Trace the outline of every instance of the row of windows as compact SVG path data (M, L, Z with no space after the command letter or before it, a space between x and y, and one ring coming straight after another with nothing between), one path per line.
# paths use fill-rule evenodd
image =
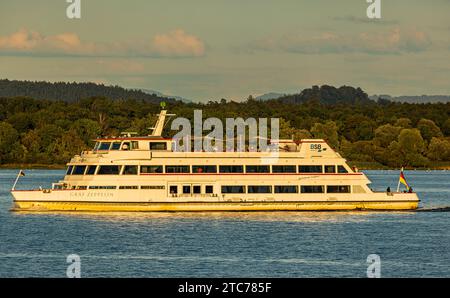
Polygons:
M191 188L191 185L183 185L181 188L181 192L184 194L201 194L201 186L199 185L193 185ZM169 188L170 195L171 194L178 194L179 190L177 185L171 185ZM205 188L205 193L208 194L213 194L214 187L211 185L206 185Z
M141 186L131 185L129 186L118 186L120 187L114 186L74 186L74 189L85 190L89 188L90 189L136 189L145 189L160 190L164 190L166 186L162 185L143 185Z
M105 151L130 150L134 150L139 149L139 143L136 141L123 141L125 142L118 141L114 141L112 142L97 142L94 147L94 151ZM150 150L156 151L159 150L167 150L167 142L150 142L149 145Z
M300 193L325 193L325 188L327 193L351 193L351 187L347 185L331 186L322 186L310 185L312 186L305 185L301 185L300 188ZM247 193L272 193L272 186L264 185L260 185L256 186L221 186L221 193L246 193L246 187L247 189ZM274 193L298 193L298 186L284 185L286 186L273 186Z
M262 194L275 193L299 193L299 187L295 185L278 185L274 186L268 185L245 186L241 185L235 185L229 186L225 185L221 187L221 193L226 194L242 194L247 193L251 194L256 193ZM302 185L300 188L300 193L325 193L325 188L328 193L350 193L352 188L348 185L343 185L335 186L331 185L325 186L309 185ZM166 186L160 185L145 185L141 186L132 185L128 186L77 186L76 189L136 189L159 190L164 190ZM184 194L201 194L201 185L183 185L180 190L178 185L172 185L168 187L171 194L178 194L179 190ZM215 188L211 185L206 185L204 190L206 194L212 194Z
M99 175L116 175L120 174L125 175L138 175L138 165L124 165L122 171L122 166L116 165L99 166L93 165L81 165L79 166L69 166L67 172L68 175L93 175L97 173ZM177 166L165 166L165 173L244 173L244 166L240 165L221 165L218 167L215 165L194 165L191 167L187 165L181 165ZM298 168L298 173L348 173L344 166L326 165L325 166L319 165L300 165ZM140 174L153 174L164 173L164 167L161 165L142 165L140 168ZM247 165L245 168L245 173L271 173L269 165ZM297 173L297 167L294 165L272 165L272 173Z
M94 151L106 151L113 150L111 151L124 150L130 150L139 149L138 142L136 141L125 141L123 142L119 141L115 141L113 142L97 142L94 147Z

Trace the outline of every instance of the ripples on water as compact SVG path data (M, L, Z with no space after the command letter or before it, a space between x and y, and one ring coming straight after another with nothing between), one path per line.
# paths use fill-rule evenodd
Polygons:
M18 171L0 170L0 277L64 277L67 267L66 256L75 253L81 257L82 276L87 277L304 277L365 277L367 268L366 257L373 252L381 256L381 274L385 277L416 277L420 276L441 277L450 277L450 253L449 212L290 212L214 213L10 213L11 199L9 191ZM412 171L405 173L408 180L419 194L423 208L436 208L450 206L450 171ZM29 170L19 183L19 189L42 186L47 187L64 176L64 171L48 170ZM393 189L397 187L398 171L367 171L373 189L384 190L389 185Z

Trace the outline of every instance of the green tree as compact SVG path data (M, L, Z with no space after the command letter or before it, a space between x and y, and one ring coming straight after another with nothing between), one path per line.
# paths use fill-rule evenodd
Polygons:
M404 166L407 164L405 156L403 153L402 147L400 145L398 141L392 141L388 148L384 153L382 157L383 162L392 167L399 167Z
M403 129L400 133L398 140L399 143L405 153L411 152L412 153L423 153L426 147L426 145L419 130L417 129Z
M70 130L68 133L64 134L53 143L48 149L48 153L50 156L54 156L53 163L61 163L59 164L67 163L73 156L81 153L81 151L87 149L86 145L83 141L77 134L74 130Z
M425 140L429 142L433 137L441 137L443 136L441 131L439 127L434 123L434 121L427 119L422 119L417 123L417 128L419 129L422 136Z
M443 132L445 136L450 136L450 118L448 119L443 123L442 128L442 132Z
M19 135L18 133L11 124L4 122L0 122L0 163L11 162L12 155L11 152L19 150L16 148L20 146L18 141L19 139Z
M136 118L131 121L131 125L127 128L126 127L126 131L131 132L135 132L139 135L147 135L153 132L149 129L155 126L156 118L153 114L148 114L147 117L141 118ZM166 124L166 128L170 128L170 126Z
M45 124L45 125L38 129L36 131L40 138L41 139L40 144L41 148L44 150L49 147L52 143L62 135L64 134L64 130L61 128L55 125L51 124Z
M341 143L341 150L345 157L353 161L360 161L369 162L374 161L375 152L376 148L372 141L359 141L352 143L344 139Z
M283 139L288 139L292 138L295 134L296 133L296 129L292 127L290 121L288 121L283 118L279 118L279 122L280 138Z
M431 160L438 161L450 161L450 142L446 140L442 140L435 137L433 137L430 142L427 153L427 157Z
M333 121L328 121L325 123L317 123L311 128L311 132L314 137L317 138L321 138L327 141L329 145L335 149L339 149L339 143L336 123Z
M298 141L304 139L311 139L312 137L311 133L307 130L305 129L298 129L300 130L296 130L294 134L294 140Z
M398 167L401 166L406 166L419 167L427 165L428 159L422 155L426 148L426 144L421 135L419 129L403 129L398 137L398 141L394 141L390 144L388 148L388 152L389 156L386 158L389 165Z
M280 138L285 139L292 139L298 141L302 139L306 139L313 138L311 134L308 130L304 129L297 129L291 126L291 122L286 120L283 118L279 118L280 120L279 124L280 126Z
M43 163L38 158L42 150L42 141L40 135L37 130L31 130L24 134L21 139L21 142L24 147L25 155L25 162L29 163L33 163L38 162Z
M72 130L77 133L77 134L83 141L86 145L90 145L92 144L92 140L100 136L101 130L101 128L98 122L88 119L84 118L76 121L70 126L70 130Z
M254 102L255 100L256 99L252 96L254 95L249 95L247 98L247 102Z
M360 114L352 115L346 117L340 130L341 134L349 141L354 142L360 140L370 140L373 138L374 128L374 122L370 118Z
M400 118L396 121L395 126L398 126L404 128L411 128L411 120L407 118Z
M30 114L22 112L15 114L8 118L8 122L20 133L22 133L34 128L36 126L35 125L32 118Z
M375 130L375 134L374 141L377 145L383 147L383 148L387 148L392 141L397 140L398 137L402 128L397 126L394 126L390 124L385 124L380 126Z

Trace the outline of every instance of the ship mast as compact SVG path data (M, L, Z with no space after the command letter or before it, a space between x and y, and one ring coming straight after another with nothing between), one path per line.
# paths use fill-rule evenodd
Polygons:
M149 136L161 136L164 126L166 117L169 116L175 116L175 114L167 114L167 110L161 110L159 116L158 114L158 119L154 127L150 128L152 130L152 134Z

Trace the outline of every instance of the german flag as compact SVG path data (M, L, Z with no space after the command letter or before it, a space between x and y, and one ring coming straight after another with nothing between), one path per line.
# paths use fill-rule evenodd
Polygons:
M406 189L409 190L410 188L410 187L406 180L403 172L403 167L400 173L399 182L399 183L403 183L401 184L405 185Z

